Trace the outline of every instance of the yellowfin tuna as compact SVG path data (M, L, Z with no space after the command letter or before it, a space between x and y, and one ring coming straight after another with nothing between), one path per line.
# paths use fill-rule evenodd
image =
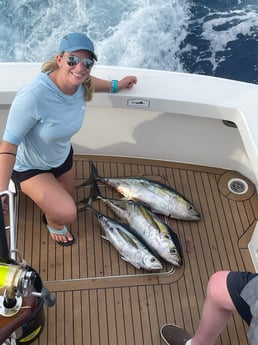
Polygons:
M155 256L144 242L138 238L133 229L126 225L102 214L95 210L95 209L88 205L87 208L91 209L98 219L104 234L103 238L109 241L117 250L121 254L121 258L126 261L130 263L138 269L142 268L146 270L159 270L163 268L162 264L159 259Z
M126 198L127 200L138 201L148 204L152 211L169 217L182 220L193 221L199 220L201 216L192 203L187 200L184 196L166 185L149 179L141 178L125 178L100 177L94 164L91 162L91 174L90 178L79 186L78 187L90 185L95 181L100 181L112 187Z
M127 222L143 240L152 248L157 255L174 266L181 266L183 263L183 257L181 244L177 235L167 224L162 222L153 212L144 205L139 203L126 200L119 200L102 197L96 182L93 182L90 200L100 199L111 208L114 213L123 221ZM90 199L84 199L79 203L87 204Z

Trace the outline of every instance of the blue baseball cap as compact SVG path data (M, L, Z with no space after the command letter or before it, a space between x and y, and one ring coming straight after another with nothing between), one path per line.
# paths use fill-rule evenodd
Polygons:
M72 33L70 33L63 37L61 41L59 51L62 52L71 52L79 50L85 50L89 51L92 55L92 56L97 62L97 57L94 51L94 47L93 43L90 39L89 37L84 34L76 32Z

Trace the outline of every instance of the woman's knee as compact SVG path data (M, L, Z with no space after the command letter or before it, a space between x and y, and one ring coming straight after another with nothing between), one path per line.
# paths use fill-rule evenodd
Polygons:
M46 213L48 219L52 222L60 225L69 224L73 222L76 218L77 214L77 209L73 198L67 193L62 192L58 197L58 194L53 194L53 198L49 197L40 199L36 202L43 212Z
M59 224L69 224L73 222L76 218L77 214L77 211L76 206L74 202L71 202L64 205L64 203L60 203L60 207L53 209L48 212L48 215L52 220L53 221Z

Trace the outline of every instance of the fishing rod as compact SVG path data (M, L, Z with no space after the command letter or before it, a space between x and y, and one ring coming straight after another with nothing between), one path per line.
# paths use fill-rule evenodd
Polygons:
M32 268L26 264L25 260L21 259L19 262L15 259L18 252L16 248L16 230L14 227L15 222L14 215L14 194L9 191L0 192L0 344L6 345L11 344L23 344L27 345L33 342L38 338L42 331L44 326L44 305L48 307L55 305L56 299L43 284L39 274ZM11 250L9 250L4 217L1 200L3 197L7 199L9 203L10 237L10 244Z

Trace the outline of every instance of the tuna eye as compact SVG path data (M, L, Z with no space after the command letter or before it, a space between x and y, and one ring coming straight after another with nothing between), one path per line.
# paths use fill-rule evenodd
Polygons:
M176 253L177 255L177 250L175 249L171 249L170 253L175 255Z
M156 261L156 258L152 257L154 258L151 258L151 261L152 263Z

